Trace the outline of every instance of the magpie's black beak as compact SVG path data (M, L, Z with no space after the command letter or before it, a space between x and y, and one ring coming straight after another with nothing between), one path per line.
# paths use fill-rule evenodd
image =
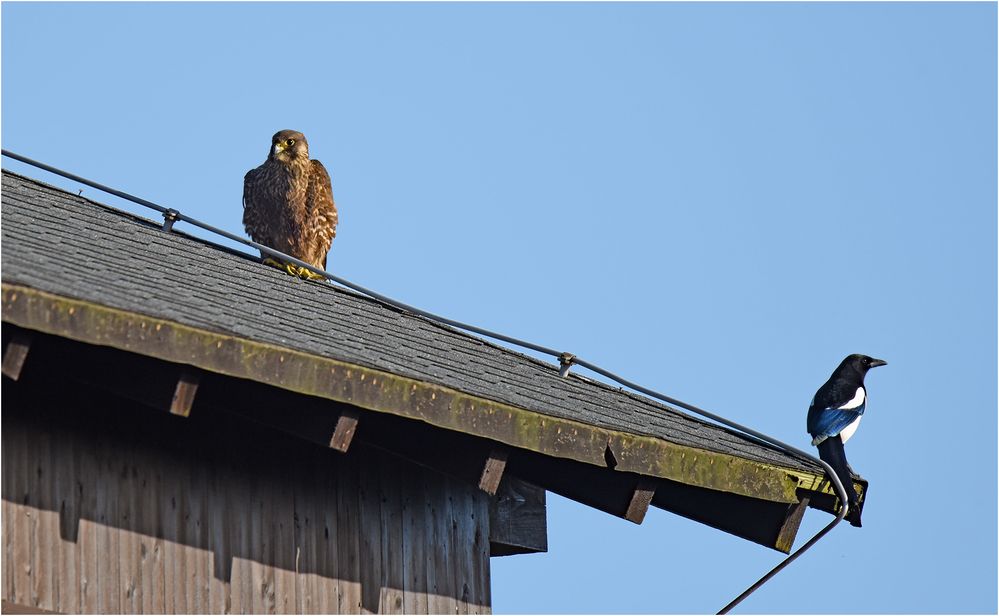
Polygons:
M872 359L870 366L872 368L887 365L887 362L883 360L879 359Z

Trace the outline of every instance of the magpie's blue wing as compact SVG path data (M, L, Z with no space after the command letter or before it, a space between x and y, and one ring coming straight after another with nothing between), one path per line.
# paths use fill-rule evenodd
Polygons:
M807 421L808 432L814 437L823 436L830 437L838 435L841 431L863 414L864 404L854 409L822 408L813 406L809 410Z

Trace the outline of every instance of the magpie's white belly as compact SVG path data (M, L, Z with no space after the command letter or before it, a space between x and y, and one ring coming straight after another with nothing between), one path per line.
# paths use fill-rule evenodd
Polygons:
M845 427L840 433L841 440L845 444L848 440L856 431L860 423L862 416L858 416L855 420Z

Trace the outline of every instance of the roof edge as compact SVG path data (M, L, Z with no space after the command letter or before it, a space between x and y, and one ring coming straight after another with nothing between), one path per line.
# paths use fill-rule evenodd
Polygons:
M295 392L418 420L442 429L483 437L545 455L605 467L608 447L617 461L616 470L667 479L690 485L777 502L798 503L797 489L833 494L824 476L679 444L657 438L611 430L548 415L475 396L442 386L355 364L199 328L15 284L2 283L2 319L14 325L86 343L114 348L235 377L248 379Z

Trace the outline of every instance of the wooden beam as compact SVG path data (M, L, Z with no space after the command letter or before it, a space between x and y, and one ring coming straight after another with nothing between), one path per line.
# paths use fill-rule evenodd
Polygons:
M502 556L529 553L547 552L546 491L542 488L519 479L507 473L499 486L497 494L490 504L490 556Z
M462 433L550 456L607 468L607 445L618 459L614 470L684 482L698 487L787 504L798 502L796 491L804 483L815 483L818 490L829 490L822 482L822 471L788 456L785 467L620 430L614 430L474 396L455 389L352 363L181 324L4 282L2 289L3 320L7 323L95 345L101 345L177 363L193 365L206 371L264 383L297 393L353 405L363 409L420 421L448 431Z
M359 415L356 410L346 408L341 411L341 413L337 421L333 433L329 442L329 447L342 453L346 453L350 445L357 428Z
M502 475L514 476L581 503L623 518L640 509L642 495L635 496L640 474L620 472L626 458L622 458L616 470L561 458L551 457L464 434L437 429L429 423L381 413L370 413L354 408L365 420L365 430L353 437L478 487L486 460L494 448L502 447L510 451ZM32 358L47 370L26 370L18 383L44 378L72 379L123 398L140 402L144 408L168 409L177 386L181 366L103 346L87 345L33 331ZM345 405L313 396L295 394L271 386L202 371L196 399L206 416L220 410L286 433L327 448ZM794 523L788 523L789 507L797 505L805 493L811 497L808 506L814 508L821 496L802 490L791 503L770 501L658 479L651 504L783 552L793 539ZM10 324L4 323L5 334L10 332Z
M200 382L200 373L196 370L188 368L182 368L178 380L169 409L169 413L180 416L188 417Z
M31 335L28 331L22 330L18 330L12 332L5 348L2 360L2 374L15 381L19 379L23 367L31 344Z
M655 493L656 487L655 481L648 477L642 476L638 480L627 509L624 518L636 524L642 523Z
M776 549L789 554L794 544L793 543L810 500L807 495L798 503L790 506L784 523L781 527L776 540Z
M562 459L548 457L517 449L507 464L507 472L559 495L615 516L625 518L635 494L635 488L641 476Z
M659 480L652 501L652 505L690 519L784 553L788 553L790 543L794 540L793 531L798 530L787 523L790 508L800 505L762 500L719 491L699 489L682 483L665 480ZM777 538L784 532L783 541Z
M506 448L498 447L491 450L485 462L479 482L479 488L490 495L495 495L502 479L508 456L508 451Z

